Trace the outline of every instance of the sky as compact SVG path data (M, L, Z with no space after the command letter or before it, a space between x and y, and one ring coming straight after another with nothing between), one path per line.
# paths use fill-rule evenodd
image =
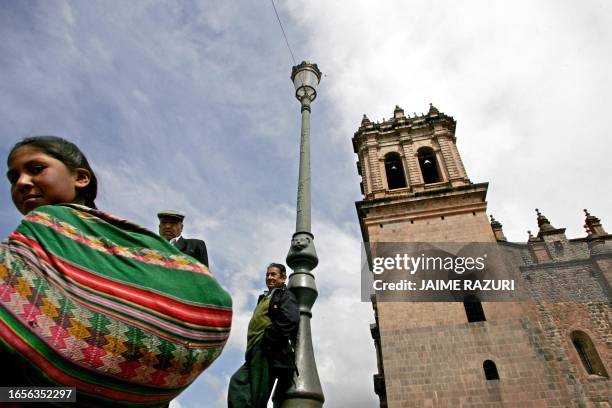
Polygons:
M377 370L369 326L374 320L371 304L360 302L360 233L354 202L362 199L351 139L365 113L373 122L390 118L397 104L409 114L427 112L430 103L457 120L456 143L471 181L489 183L488 212L496 217L510 241L526 241L528 229L537 232L536 207L558 228L567 228L568 238L585 237L583 207L600 218L607 231L612 230L611 158L612 100L612 3L608 1L353 1L275 1L297 64L304 59L316 63L324 74L312 110L312 225L320 265L314 270L319 293L312 319L313 341L327 408L376 406L372 377ZM229 376L242 364L248 320L263 285L266 264L285 261L294 227L300 128L299 106L290 77L293 62L270 1L34 1L3 1L0 15L0 155L5 158L14 143L27 135L60 135L76 143L85 152L100 181L97 207L157 231L157 211L170 208L186 212L184 236L206 240L213 273L233 296L234 320L230 338L221 357L171 405L176 408L224 407ZM0 235L5 238L20 220L6 185L0 189Z

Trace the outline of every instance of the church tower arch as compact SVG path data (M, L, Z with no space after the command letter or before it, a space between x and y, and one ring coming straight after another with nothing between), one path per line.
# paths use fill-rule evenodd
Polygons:
M439 164L436 158L434 150L430 147L422 147L418 150L417 154L419 166L423 180L425 184L437 183L443 181L441 175Z
M391 152L386 154L384 158L385 172L386 176L387 186L389 190L403 188L407 187L405 174L404 173L404 167L402 161L402 159L398 153L395 152Z

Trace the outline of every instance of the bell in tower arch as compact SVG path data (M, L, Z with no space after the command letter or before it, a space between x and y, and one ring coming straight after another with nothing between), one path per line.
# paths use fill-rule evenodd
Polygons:
M418 159L419 165L423 178L424 184L435 183L442 181L440 175L437 164L435 154L432 148L428 147L423 147L418 150Z
M389 153L385 156L385 168L387 180L387 183L389 190L403 188L407 186L403 167L401 158L398 153L393 152Z

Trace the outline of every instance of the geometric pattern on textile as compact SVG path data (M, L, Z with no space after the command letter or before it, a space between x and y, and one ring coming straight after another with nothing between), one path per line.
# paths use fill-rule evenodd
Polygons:
M136 259L144 263L149 263L173 269L181 269L210 274L207 268L200 264L193 263L187 256L181 253L179 254L166 255L159 251L144 248L134 249L116 244L103 237L90 236L81 232L70 224L59 220L48 214L34 213L32 212L25 216L25 220L33 223L37 223L51 228L66 237L89 247L94 250L118 256ZM91 219L91 217L87 217L84 219Z
M174 398L219 356L228 337L231 324L231 298L218 284L204 265L182 254L157 235L98 211L72 205L40 207L27 215L21 225L0 248L0 340L8 349L49 382L47 386L76 385L80 395L109 405L118 404L155 405Z

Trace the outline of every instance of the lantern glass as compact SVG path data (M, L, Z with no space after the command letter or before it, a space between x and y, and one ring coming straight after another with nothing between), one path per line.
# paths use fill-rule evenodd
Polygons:
M301 99L307 93L312 101L316 96L316 91L320 78L320 74L314 65L303 63L296 67L297 68L294 72L293 80L296 91L296 98Z

